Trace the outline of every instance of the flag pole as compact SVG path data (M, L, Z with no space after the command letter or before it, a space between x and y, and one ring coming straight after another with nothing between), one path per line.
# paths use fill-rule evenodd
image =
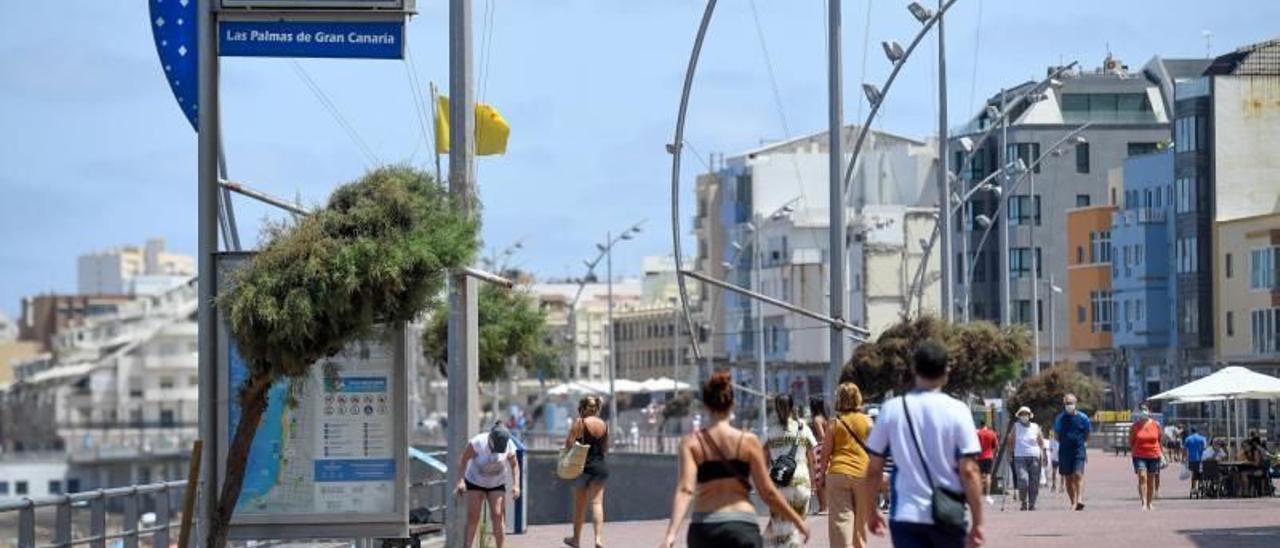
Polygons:
M431 102L430 106L432 114L432 129L435 140L432 152L434 156L435 166L435 176L438 183L442 182L440 146L438 142L439 135L436 130L438 122L438 104L437 91L434 82L430 82L429 87L431 98Z

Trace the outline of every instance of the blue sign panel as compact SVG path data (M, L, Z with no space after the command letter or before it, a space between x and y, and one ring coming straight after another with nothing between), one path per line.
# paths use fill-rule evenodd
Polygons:
M390 22L378 21L326 22L298 21L225 21L220 24L219 37L219 54L223 56L399 59L403 56L404 25L402 21Z
M396 477L396 465L394 459L331 459L314 461L313 477L315 482L357 482L380 481L394 481Z
M174 1L150 0L149 5L150 24L155 44L165 76L181 110L195 130L197 126L198 107L197 102L198 81L197 52L197 16L195 0L180 0Z

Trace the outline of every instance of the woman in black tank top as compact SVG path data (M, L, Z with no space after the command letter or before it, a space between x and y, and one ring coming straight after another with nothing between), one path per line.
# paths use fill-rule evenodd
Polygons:
M608 474L606 459L609 442L608 424L599 418L602 402L599 396L586 396L580 400L578 408L580 419L574 422L563 446L569 449L575 442L589 446L588 455L584 465L583 473L573 481L573 525L572 536L564 538L564 543L569 547L578 548L588 503L592 510L594 537L594 545L598 548L603 547L603 493Z
M729 373L720 370L714 374L703 388L702 398L711 415L710 425L682 438L678 455L679 473L670 522L661 546L667 548L674 546L677 534L692 505L692 514L687 536L687 545L691 548L760 548L763 542L756 513L749 496L753 484L762 498L775 513L794 524L806 542L810 533L805 518L792 509L769 478L768 459L762 444L756 436L734 428L728 421L734 402Z

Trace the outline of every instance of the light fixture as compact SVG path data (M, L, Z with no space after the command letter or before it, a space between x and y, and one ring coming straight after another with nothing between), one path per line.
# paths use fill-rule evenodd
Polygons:
M987 105L986 110L985 108L986 115L989 120L993 120L999 119L1001 115L1001 111L993 105Z
M918 243L921 249L924 249L930 247L929 242L929 240L924 238L919 238Z
M630 228L629 231L633 233L638 234L642 232L641 226L637 225Z
M1017 158L1015 164L1015 170L1018 172L1027 172L1028 168L1025 162L1022 158Z
M962 150L967 154L973 153L974 148L974 144L972 139L966 136L967 137L962 137L957 141Z
M607 249L606 245L597 243L596 248L602 253L606 251Z
M991 219L984 214L979 214L974 217L974 221L985 229L991 225Z
M733 242L729 245L735 252L740 253L744 250L741 244L737 242Z
M890 62L896 64L905 57L905 53L901 45L896 41L891 40L882 42L882 47L886 56Z
M1073 138L1073 141L1077 144L1085 144L1088 142L1086 138L1084 136L1078 135Z
M878 105L883 97L879 89L874 84L865 83L861 86L869 103L873 106Z
M955 203L959 204L962 200L959 194L953 191L951 194L951 200Z
M1056 89L1060 88L1064 85L1062 81L1055 78L1050 78L1047 83L1049 87Z
M996 197L1000 197L1002 194L1002 188L993 185L989 185L988 191L993 193Z
M756 228L754 224L750 222L747 222L743 224L743 229L744 231L749 233L753 232L757 229Z
M1047 94L1040 92L1036 92L1027 94L1026 98L1029 103L1034 103L1046 100L1048 98Z
M588 268L589 271L594 269L596 265L596 263L589 260L583 260L584 265Z
M921 23L926 23L929 19L933 17L933 12L930 10L924 7L918 2L911 2L907 7L911 14Z
M723 261L721 264L722 268L726 270L732 270L735 268L734 267L731 263L727 261Z
M620 241L621 240L629 240L633 239L633 236L631 232L625 232L619 236Z
M1061 294L1064 290L1060 287L1055 285L1050 285L1050 289L1055 293Z

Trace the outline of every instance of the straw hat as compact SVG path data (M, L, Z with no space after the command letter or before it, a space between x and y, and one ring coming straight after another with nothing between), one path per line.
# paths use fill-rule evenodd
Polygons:
M1020 416L1024 414L1028 415L1030 418L1034 418L1034 415L1030 408L1026 406L1021 406L1017 411L1014 416Z

